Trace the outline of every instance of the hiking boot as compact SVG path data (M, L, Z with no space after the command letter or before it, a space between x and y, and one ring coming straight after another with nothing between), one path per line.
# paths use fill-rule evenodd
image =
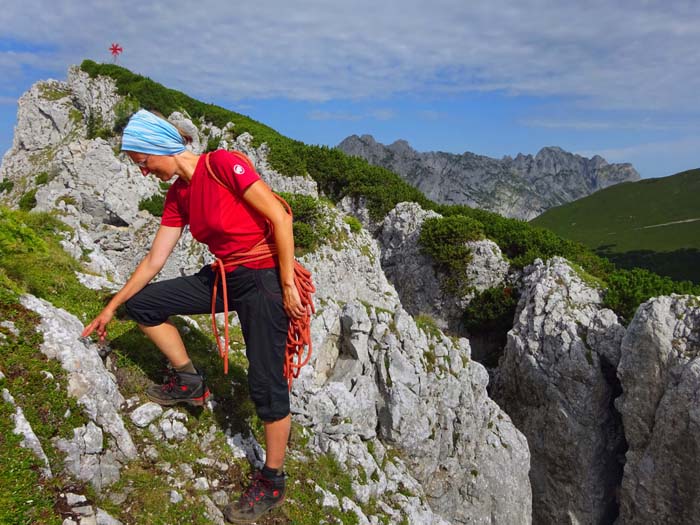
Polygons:
M185 403L194 406L203 406L211 393L204 382L204 377L199 373L194 373L178 372L170 367L165 377L163 385L153 385L148 388L146 392L147 397L152 401L161 405L169 406L179 403Z
M276 507L282 505L285 495L285 475L282 473L271 479L264 477L261 471L255 471L251 477L251 484L243 493L238 502L226 506L223 510L223 514L227 521L234 523L251 523L262 517L266 513Z

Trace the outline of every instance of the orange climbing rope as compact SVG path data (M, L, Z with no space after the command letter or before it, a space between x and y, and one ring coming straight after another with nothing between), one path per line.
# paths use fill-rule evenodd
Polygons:
M226 268L238 266L268 258L277 255L277 248L272 238L272 225L268 223L268 230L265 236L247 252L232 254L222 259L216 259L212 265L215 275L214 286L212 296L212 329L217 342L220 355L224 361L224 373L228 374L228 358L229 338L228 315L228 299L226 279ZM311 296L315 291L310 272L295 260L294 265L294 281L305 313L301 318L295 319L290 318L287 335L284 369L284 375L288 382L288 386L291 392L293 379L298 377L301 369L310 359L312 351L312 344L310 330L311 315L315 313L315 308ZM218 284L221 280L225 319L223 346L220 340L215 318ZM218 178L209 165L208 154L205 159L207 168L214 180L231 191L229 187ZM274 194L286 209L288 214L292 215L291 209L286 201L281 197ZM306 355L303 349L307 348Z

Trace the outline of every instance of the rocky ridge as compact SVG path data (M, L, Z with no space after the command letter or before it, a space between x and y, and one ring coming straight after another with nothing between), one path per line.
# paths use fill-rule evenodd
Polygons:
M482 366L470 359L469 341L419 329L381 269L379 244L365 230L354 234L338 211L325 208L336 240L302 259L315 276L319 311L313 324L314 359L294 385L293 406L294 420L313 431L307 455L331 453L352 475L354 497L338 498L319 489L325 503L357 515L360 523L379 523L380 518L413 523L488 523L492 521L530 523L529 455L527 444L505 413L486 396L487 375ZM90 78L73 68L66 83L39 83L21 98L15 140L0 169L0 180L14 183L0 198L13 207L28 193L34 191L37 211L54 210L74 231L65 235L64 246L75 258L87 260L86 269L94 275L80 278L93 287L106 280L120 284L146 252L158 221L138 209L138 202L163 191L151 178L145 178L122 156L114 154L114 141L87 137L87 119L78 117L82 100L90 99L90 114L99 114L106 127L116 119L109 114L119 102L110 80ZM23 305L42 314L43 353L61 361L69 376L69 393L82 403L90 423L74 430L74 437L51 444L66 455L66 473L119 500L108 488L120 477L120 470L134 458L150 458L158 463L158 452L148 440L162 440L174 446L187 437L187 415L177 409L161 412L137 399L124 400L114 388L115 384L96 347L78 338L82 321L36 297L24 296ZM233 139L208 125L208 134L220 133L225 145L247 152L273 189L318 196L314 182L307 178L286 178L268 168L265 145L253 150L249 134ZM186 234L158 279L193 271L206 262L206 254ZM228 498L208 478L194 481L211 521L221 522L219 507ZM248 458L254 465L264 459L258 444L239 435L229 437L231 456ZM198 135L193 148L201 148L207 135L184 114L169 117ZM175 488L170 500L182 500L182 478L172 466L161 465ZM375 500L378 514L366 515L362 509ZM84 361L98 375L82 377Z
M520 274L511 271L494 244L484 240L471 246L475 257L467 271L475 289L513 280L522 296L491 391L499 406L487 396L487 371L473 359L469 340L444 334L469 298L440 295L442 277L415 244L422 222L431 214L410 203L399 204L381 223L371 223L360 199L324 208L332 239L301 261L313 272L318 289L313 331L314 357L295 384L292 402L294 420L309 438L304 450L292 452L295 459L330 453L351 474L352 496L340 496L316 485L320 505L354 515L358 523L537 523L542 522L695 523L695 506L700 490L694 480L696 365L700 325L700 298L683 296L654 298L641 306L628 328L621 325L614 313L603 308L600 289L563 259L536 262ZM111 141L86 137L87 123L72 110L99 115L103 122L114 122L113 107L120 102L109 79L92 79L72 69L67 83L37 84L21 101L15 142L0 166L0 180L15 183L0 198L13 206L36 187L37 209L55 209L74 230L63 241L67 250L89 266L81 280L92 287L117 286L147 249L157 221L133 202L163 191L114 153ZM217 435L227 430L214 424L205 432L189 432L190 416L181 409L164 410L136 396L125 399L114 387L114 363L78 334L82 321L42 300L26 295L22 304L42 315L43 353L61 362L68 375L68 390L81 404L90 422L74 430L73 437L33 446L30 433L14 408L16 429L34 451L51 446L66 453L66 472L51 472L87 482L117 506L131 499L134 489L116 484L124 468L135 461L150 461L169 484L171 507L193 498L212 523L223 523L220 509L234 488L229 475L238 457L258 466L265 457L254 437L227 432L225 451L218 449ZM253 150L246 134L233 139L227 132L176 113L169 117L198 135L193 147L201 149L212 132L226 146L245 150L274 189L318 195L310 178L285 178L268 169L265 145ZM78 493L61 494L61 504L70 507L70 523L119 523ZM185 236L159 279L198 268L208 256ZM185 443L197 445L198 458L174 464L162 458L165 451ZM343 210L356 214L370 230L353 231L344 220ZM13 336L13 325L0 322L0 342ZM105 188L103 173L110 173L113 188ZM434 319L434 325L415 322L417 316ZM12 392L2 393L9 404Z
M518 154L515 158L505 157L499 160L467 152L461 155L442 152L418 153L404 139L387 146L377 142L369 135L353 135L343 140L337 147L345 153L363 158L370 163L393 171L434 201L446 204L462 204L495 212L506 217L530 220L548 209L583 197L603 188L623 182L639 180L639 173L629 164L610 164L597 155L590 159L573 154L556 147L544 147L535 156Z

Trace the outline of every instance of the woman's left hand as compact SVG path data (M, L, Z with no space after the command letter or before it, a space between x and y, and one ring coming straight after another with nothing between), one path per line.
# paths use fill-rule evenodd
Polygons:
M283 302L284 308L288 316L292 319L298 319L303 317L307 313L301 301L298 290L294 284L282 287L283 295Z

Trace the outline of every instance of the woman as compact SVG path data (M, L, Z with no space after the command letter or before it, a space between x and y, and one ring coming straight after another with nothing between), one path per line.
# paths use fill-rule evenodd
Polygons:
M144 176L152 174L164 182L177 177L167 193L161 224L148 253L125 284L104 309L85 329L82 335L87 336L94 331L104 341L108 324L121 304L126 303L126 311L169 360L172 371L166 384L149 388L146 395L155 402L164 405L183 403L202 405L210 394L201 375L192 364L178 331L169 319L170 315L210 312L215 273L208 265L195 275L148 284L162 268L187 224L195 239L206 244L218 259L249 250L266 234L267 223L272 224L275 254L245 265L225 268L229 307L237 311L246 343L249 366L248 378L251 396L264 427L267 462L262 470L254 473L251 484L238 501L223 510L228 521L251 521L283 502L285 490L284 458L291 425L288 384L283 372L285 348L289 319L300 319L306 312L294 282L294 245L291 216L281 207L274 195L242 155L220 150L207 155L196 155L185 148L185 140L172 124L148 111L141 110L132 116L123 133L122 149L139 167ZM216 311L224 311L223 299L219 292L216 302Z

